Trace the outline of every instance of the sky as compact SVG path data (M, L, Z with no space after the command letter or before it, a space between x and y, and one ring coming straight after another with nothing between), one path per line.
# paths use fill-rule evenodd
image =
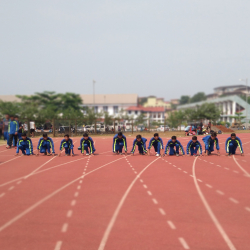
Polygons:
M163 97L167 100L178 98L182 95L191 95L201 91L207 94L212 93L214 87L226 85L245 84L238 79L250 77L250 0L244 0L133 0L96 0L90 1L82 0L66 1L62 0L36 1L0 0L0 95L28 94L45 91L70 92L82 94L93 94L93 80L95 80L95 93L100 94L135 93L141 96L155 95L159 97Z

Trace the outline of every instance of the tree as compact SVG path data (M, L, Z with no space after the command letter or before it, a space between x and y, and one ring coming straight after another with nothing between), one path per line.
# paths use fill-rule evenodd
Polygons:
M192 103L203 101L207 100L206 99L206 96L204 92L199 92L193 96L190 101Z
M219 119L221 114L221 110L213 103L205 103L197 107L196 114L196 120L207 119L211 121L215 122Z
M16 102L8 102L0 101L0 115L2 116L6 114L13 115L19 114L20 110L20 104Z
M243 124L242 120L246 118L246 116L242 116L243 113L242 112L238 112L234 115L236 116L232 116L230 117L235 119L238 124L239 122L239 126L241 126Z
M139 116L138 115L134 123L135 125L139 125L143 124L143 125L147 122L145 120L145 116L142 112Z
M180 105L188 104L190 101L190 97L185 95L183 96L181 96L180 101Z

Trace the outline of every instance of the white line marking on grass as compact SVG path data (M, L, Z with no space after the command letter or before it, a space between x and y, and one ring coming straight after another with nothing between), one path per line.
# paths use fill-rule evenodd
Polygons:
M250 174L242 167L241 166L237 161L234 155L233 154L233 158L235 162L241 170L245 173L247 177L250 177Z
M245 209L249 212L250 212L250 208L249 207L245 207Z
M175 230L176 228L172 221L167 221L167 222L171 229Z
M146 192L151 196L153 194L149 191Z
M64 223L62 227L61 232L66 232L68 228L68 223Z
M74 211L70 210L67 212L67 217L70 218L72 216L73 212Z
M159 208L159 210L162 215L166 215L165 211L161 208Z
M53 250L60 250L62 245L62 241L58 241L56 244L55 249Z
M8 190L10 191L14 189L14 186L11 186Z
M190 249L188 245L184 239L185 238L178 237L180 238L178 238L180 242L184 249Z
M147 185L144 184L143 186L146 190L147 189Z
M0 227L0 232L1 232L8 227L23 217L27 214L32 211L40 205L54 196L60 192L78 181L81 177L81 176L77 178L66 184L48 195L34 204L23 211L1 226ZM86 176L105 167L106 166L114 162L121 160L123 158L119 158L119 159L112 161L93 170L86 174ZM47 170L45 170L40 171L43 172ZM79 160L81 160L80 158ZM77 159L76 161L78 161ZM67 162L66 164L68 164ZM62 165L64 165L63 163ZM37 174L36 172L35 174Z
M197 159L196 157L194 160L192 169L194 178L194 183L198 193L203 203L203 204L212 220L220 233L222 237L227 244L230 250L236 250L236 249L231 241L227 235L223 228L220 224L218 220L214 214L207 201L200 188L196 178L195 168L195 164Z
M74 206L76 204L76 200L72 200L71 202L71 206Z
M158 158L156 159L147 165L131 183L125 192L120 201L106 229L103 236L99 246L98 250L102 250L104 249L109 236L114 224L119 213L130 191L134 185L135 183L144 171L152 164L160 158Z
M4 196L6 194L4 193L3 192L0 196L0 198Z
M79 184L77 188L78 190L82 188L81 187Z
M230 196L229 200L236 204L237 204L239 203L240 202L235 199L231 197Z
M224 195L224 192L220 191L221 190L216 190L217 193L221 195Z
M153 204L158 204L158 201L157 200L153 198L152 201L155 203Z

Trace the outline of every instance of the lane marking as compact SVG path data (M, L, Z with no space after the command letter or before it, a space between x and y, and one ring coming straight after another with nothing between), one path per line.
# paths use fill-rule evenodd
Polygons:
M74 206L76 204L76 200L72 200L71 202L71 206Z
M212 186L208 184L206 184L207 187L212 188Z
M146 190L147 189L147 185L144 184L143 186Z
M230 169L225 167L224 169L228 170Z
M153 198L152 201L155 203L153 204L158 204L158 201L157 200Z
M176 228L172 221L167 221L167 222L171 229L175 230Z
M18 184L22 183L22 181L19 181L15 184L19 185Z
M184 249L190 249L188 245L184 239L185 238L178 237L180 238L178 238L180 242Z
M216 166L220 167L222 166L218 165Z
M14 217L10 220L8 221L0 227L0 232L1 232L8 227L36 208L40 205L54 196L60 192L73 184L78 181L83 177L81 176L77 178L66 184L53 192L37 202ZM99 167L93 170L86 174L86 176L105 167L106 166L111 164L122 159L123 158L119 158L106 164ZM42 170L41 172L45 171L46 170ZM144 171L146 169L145 167ZM78 159L81 160L83 159ZM76 161L78 161L77 159ZM36 172L35 174L37 174ZM139 179L139 176L138 177Z
M166 215L165 211L161 208L159 208L159 210L162 215Z
M239 173L239 172L234 170L233 172L235 173Z
M53 250L60 250L62 245L62 241L58 241L56 244L55 249Z
M68 228L68 223L64 223L62 227L61 233L62 232L66 232Z
M8 190L10 191L14 189L14 186L11 186Z
M3 192L0 196L0 198L4 196L6 194L4 193Z
M250 208L249 207L245 207L245 209L249 212L250 212Z
M202 182L202 180L198 179L196 179L200 182Z
M182 172L186 173L188 172L184 171Z
M236 204L237 204L239 203L240 202L235 199L231 197L230 196L229 200Z
M136 170L134 173L137 174Z
M189 175L192 177L193 177L193 175Z
M135 183L144 171L152 164L160 158L157 158L146 166L136 177L131 183L125 192L120 201L116 209L115 210L113 215L105 231L100 243L98 250L102 250L104 249L109 236L114 224L119 213L130 191L134 185Z
M78 190L81 189L81 188L80 184L77 188Z
M242 167L241 166L237 161L234 155L233 154L233 158L235 162L238 166L245 174L247 177L250 177L250 174Z
M143 181L144 180L140 179L140 182L143 183Z
M9 162L19 158L23 156L16 156L16 157L4 162L0 163L0 165L2 165Z
M153 194L149 191L146 192L151 196Z
M82 181L82 180L80 180L79 182L81 185Z
M217 193L221 195L224 195L224 192L220 191L221 190L216 190Z
M193 178L195 186L200 197L209 215L220 233L222 237L228 246L230 250L236 250L236 249L233 244L229 238L221 225L210 207L207 201L200 188L196 178L195 168L195 164L197 159L196 157L194 160L192 169L194 178Z
M181 170L181 168L177 168L180 170Z
M67 217L70 218L72 216L73 212L74 211L70 210L67 212Z
M79 194L79 192L75 192L74 196L77 197Z

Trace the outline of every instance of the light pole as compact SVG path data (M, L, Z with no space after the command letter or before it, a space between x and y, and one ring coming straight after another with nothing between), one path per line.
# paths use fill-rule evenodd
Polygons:
M247 112L248 112L247 108L248 104L248 78L244 79L239 79L239 81L242 81L246 83L246 124L248 120L248 116L247 118L248 115Z

